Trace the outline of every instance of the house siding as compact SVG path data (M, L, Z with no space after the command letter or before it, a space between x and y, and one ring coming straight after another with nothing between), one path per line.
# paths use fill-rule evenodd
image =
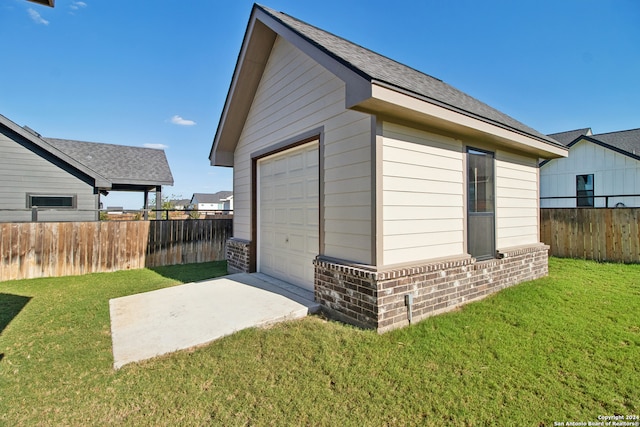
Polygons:
M4 222L13 221L31 221L31 212L27 210L27 193L76 195L77 210L39 211L38 216L38 221L93 221L98 219L97 207L98 203L98 195L94 193L93 186L82 179L67 171L48 160L50 154L45 154L47 158L43 157L27 148L31 144L22 137L4 128L0 130L0 221ZM21 209L24 211L10 211L6 209Z
M371 153L371 116L353 111L345 110L345 88L344 83L281 37L277 37L259 85L234 154L234 238L251 240L251 154L323 126L324 160L324 194L320 196L324 201L324 255L369 264L372 258L371 241Z
M464 254L464 187L462 142L454 139L386 122L383 125L383 156L382 165L383 209L382 213L383 229L383 264L390 265Z
M495 163L496 183L496 246L498 250L511 247L539 243L538 203L539 199L538 192L538 180L537 159L497 150Z
M570 154L568 158L555 159L543 165L540 169L540 197L571 197L564 199L553 199L541 200L541 208L576 208L576 175L594 174L594 196L613 195L640 194L640 161L588 141L582 140L570 148ZM640 207L640 197L610 197L609 202L609 207L613 207L618 203L623 203L628 207ZM594 201L594 207L605 207L605 197L596 197Z

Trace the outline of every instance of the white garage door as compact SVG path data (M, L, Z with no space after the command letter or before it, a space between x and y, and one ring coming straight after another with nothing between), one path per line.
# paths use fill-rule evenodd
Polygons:
M314 290L314 268L312 263L319 250L319 169L318 142L316 141L263 159L258 162L259 177L258 188L258 271L309 290Z

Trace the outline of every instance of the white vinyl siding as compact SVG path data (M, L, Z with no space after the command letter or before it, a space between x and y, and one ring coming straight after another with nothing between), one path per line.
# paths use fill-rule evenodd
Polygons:
M391 265L451 256L458 256L464 254L464 190L462 142L453 139L386 122L383 125L383 154L382 169L383 203L383 265Z
M67 209L56 211L41 211L38 215L38 221L92 221L97 219L97 195L93 194L93 186L88 184L25 147L11 138L19 138L24 142L21 137L8 131L0 131L0 221L31 221L31 211L27 209L27 193L43 195L63 195L76 196L77 209ZM5 209L20 209L24 211L9 211Z
M343 82L282 38L277 37L247 118L234 155L234 237L251 240L251 153L277 144L319 127L324 126L324 196L325 205L324 220L324 255L364 263L371 263L371 158L369 149L371 144L371 116L345 109L345 86Z
M588 141L582 140L571 147L567 158L555 159L547 163L540 168L540 197L570 197L565 199L553 199L541 200L541 207L545 208L562 207L576 207L576 175L594 174L594 195L640 194L640 161ZM609 207L613 207L618 203L623 203L628 207L640 207L640 197L610 197L609 202ZM605 197L595 197L594 202L595 207L605 207Z
M509 153L497 151L495 164L496 174L496 246L497 250L515 246L538 243L538 192L536 159Z

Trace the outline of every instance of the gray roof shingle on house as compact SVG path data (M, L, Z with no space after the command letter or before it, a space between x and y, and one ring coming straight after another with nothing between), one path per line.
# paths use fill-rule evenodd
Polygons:
M579 129L568 131L551 134L547 135L562 144L566 146L580 136L591 135L591 128L582 128L584 129Z
M640 129L633 129L621 131L598 134L595 134L591 137L593 138L627 153L636 156L640 156Z
M559 144L555 140L533 129L438 79L395 61L281 12L276 11L263 6L255 5L284 25L288 27L329 55L370 81L375 81L385 83L400 90L408 92L429 102L472 117L506 128L519 132L557 146Z
M230 197L234 193L231 191L220 191L216 193L194 193L191 200L192 204L195 199L199 203L219 203L223 199Z
M115 185L173 185L174 181L166 156L163 150L149 148L61 139L49 138L42 138L57 149L106 177Z

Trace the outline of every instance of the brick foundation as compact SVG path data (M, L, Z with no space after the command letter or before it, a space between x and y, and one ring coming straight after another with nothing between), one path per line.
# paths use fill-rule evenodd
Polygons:
M227 269L228 273L233 273L250 272L250 241L234 238L232 238L227 241L226 252L225 256L227 261Z
M410 293L413 299L412 310L412 321L416 322L429 316L448 311L465 304L519 283L548 275L548 246L540 244L527 247L521 247L499 252L500 258L479 262L472 258L455 259L384 271L375 271L360 267L346 265L319 257L314 261L315 271L315 298L329 315L343 321L362 327L375 329L382 332L409 325L409 313L404 297Z

